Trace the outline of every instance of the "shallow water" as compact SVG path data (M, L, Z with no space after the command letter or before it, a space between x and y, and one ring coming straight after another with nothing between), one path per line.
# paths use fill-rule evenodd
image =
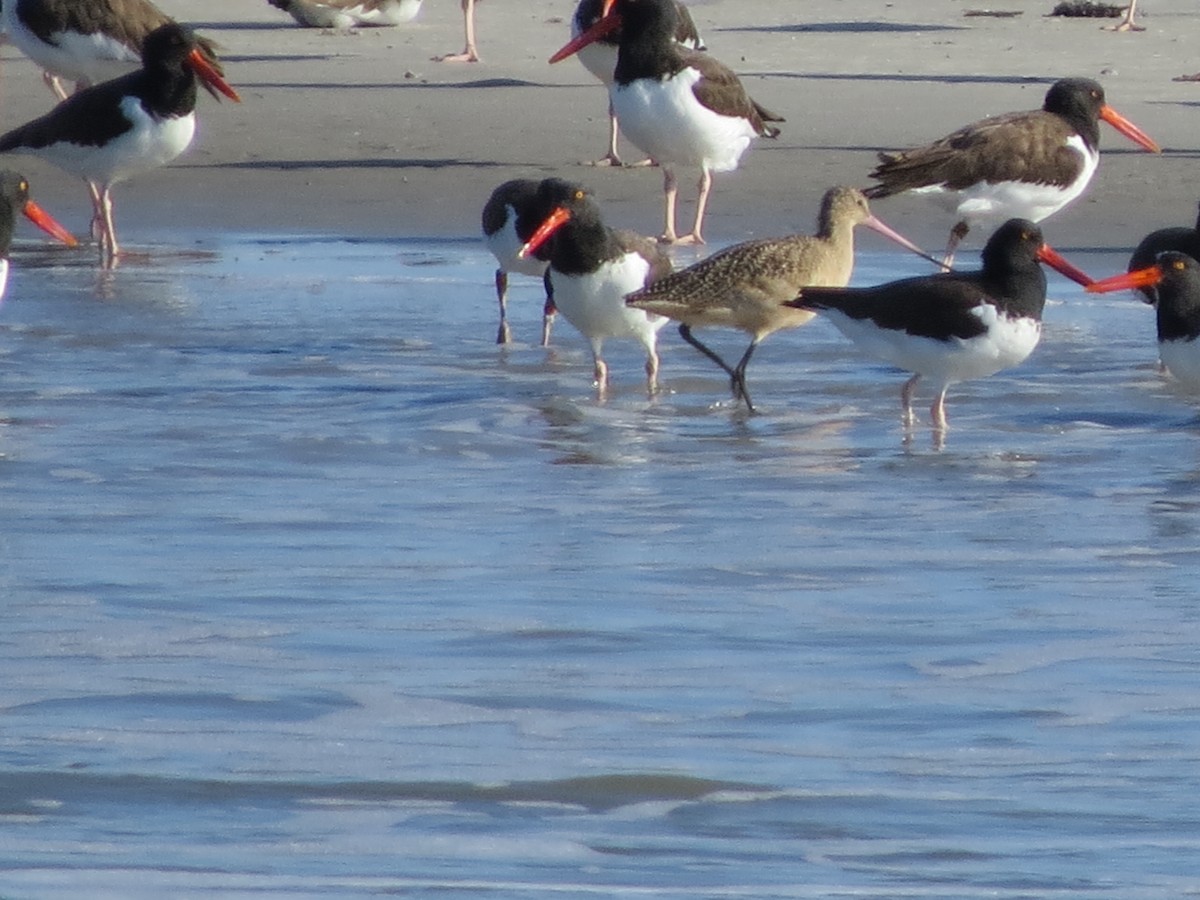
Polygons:
M726 379L668 329L662 333L664 392L648 399L635 345L611 342L612 394L598 402L585 343L560 321L549 353L538 346L540 285L518 278L510 304L519 344L497 349L491 260L475 240L372 242L238 236L182 240L100 274L85 255L22 248L0 319L0 698L0 895L18 897L368 896L457 897L1177 897L1199 892L1200 596L1200 427L1195 404L1156 374L1151 310L1124 293L1093 299L1053 274L1044 342L1021 368L951 390L945 447L920 427L906 440L898 419L899 372L865 361L825 322L767 340L749 370L759 415L748 417L729 401ZM924 263L867 249L856 284L924 271ZM1094 276L1120 270L1121 256L1066 251ZM740 335L712 333L713 345L736 356Z

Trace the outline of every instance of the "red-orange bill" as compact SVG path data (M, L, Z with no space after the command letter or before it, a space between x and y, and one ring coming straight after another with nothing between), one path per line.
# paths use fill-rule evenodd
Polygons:
M573 55L586 46L608 35L620 27L621 21L620 16L607 12L589 28L570 41L549 58L549 63L554 64Z
M1039 260L1053 268L1061 274L1086 288L1093 284L1095 280L1069 262L1056 251L1052 249L1049 245L1043 244L1037 255Z
M525 258L536 252L551 236L555 232L571 218L571 214L569 210L563 207L557 207L535 231L528 241L523 245L518 254L519 258Z
M199 78L206 84L235 102L240 102L240 97L233 87L229 85L221 75L203 55L194 48L188 56L188 63Z
M22 209L23 214L33 223L51 236L70 247L75 247L78 243L77 239L63 226L59 223L32 200L27 200Z
M1157 264L1146 268L1109 277L1092 283L1085 288L1088 293L1107 293L1125 289L1135 289L1154 286L1160 283L1163 277L1163 271Z
M1104 105L1099 112L1100 118L1110 124L1118 131L1144 148L1155 153L1161 153L1161 147L1143 131L1108 105Z

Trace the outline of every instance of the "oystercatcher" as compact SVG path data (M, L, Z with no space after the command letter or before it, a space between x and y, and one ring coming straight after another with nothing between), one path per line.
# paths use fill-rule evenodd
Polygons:
M664 173L665 227L661 240L668 243L703 243L702 229L714 172L734 170L754 137L778 137L779 130L768 123L784 121L751 99L734 72L707 54L685 50L676 43L677 16L673 0L604 0L603 15L596 24L554 54L550 61L555 63L620 28L618 53L610 99L621 128L632 143L661 165ZM697 166L701 171L693 231L681 237L677 234L675 220L677 188L676 165Z
M1200 214L1198 216L1196 227L1169 227L1156 230L1145 237L1136 247L1128 263L1127 270L1132 272L1146 268L1154 264L1160 253L1171 251L1180 252L1200 261ZM1138 287L1148 303L1155 304L1159 301L1156 285L1145 284Z
M905 279L867 288L806 288L788 306L822 313L866 353L915 374L904 384L901 395L904 424L913 425L912 394L922 376L935 383L938 392L931 408L934 429L946 431L945 396L949 384L990 375L1024 361L1040 340L1042 314L1046 296L1046 278L1038 263L1043 262L1083 285L1092 281L1045 244L1041 230L1030 220L1012 219L1002 225L989 239L982 253L982 270L973 273L951 272Z
M1147 267L1096 282L1086 288L1088 292L1101 293L1130 288L1155 287L1158 300L1156 314L1157 340L1160 360L1173 377L1189 390L1200 391L1200 312L1200 265L1190 254L1174 251L1168 251L1159 255L1155 263Z
M625 305L625 296L671 272L671 260L654 241L628 231L611 229L603 223L599 209L589 192L578 185L554 178L545 180L539 185L540 201L550 210L522 250L524 255L535 253L545 244L548 250L549 276L556 308L588 339L594 358L594 379L602 397L608 384L608 368L601 354L605 339L631 337L640 342L645 350L648 390L656 391L659 362L656 346L658 332L668 320Z
M848 187L835 187L824 193L815 236L801 235L755 240L731 246L683 270L668 275L625 298L628 305L678 321L681 336L729 374L734 397L744 399L751 412L755 411L745 385L745 370L758 344L773 332L804 325L815 313L783 305L809 285L844 287L850 280L854 262L854 226L865 225L924 257L922 250L872 215L861 191ZM751 335L751 342L737 364L733 367L691 333L692 327L721 326L737 328Z
M0 9L0 15L13 43L27 56L44 70L46 82L61 100L67 96L58 79L75 81L77 89L115 78L139 67L146 37L156 29L174 21L148 0L7 0ZM200 53L212 69L223 75L213 43L206 38L196 37L196 43Z
M167 164L188 147L194 135L197 78L236 102L238 95L206 61L191 30L174 22L159 27L145 39L142 69L83 90L67 98L47 114L0 136L0 152L23 152L33 154L88 182L93 201L93 233L99 240L102 258L111 262L119 251L112 217L112 186L134 175Z
M1100 118L1149 151L1160 152L1158 144L1107 104L1103 88L1094 80L1070 77L1051 85L1041 110L1012 113L978 121L926 146L896 154L880 153L880 164L870 175L880 182L865 190L871 200L905 192L929 194L956 213L957 221L951 231L945 255L946 264L951 263L958 244L973 226L1018 217L1040 222L1082 194L1098 166Z
M581 48L576 54L583 66L609 90L613 83L619 43L619 29ZM694 50L702 51L706 48L687 7L678 0L674 0L677 17L677 25L674 38L677 43ZM580 0L571 23L572 39L576 39L594 25L602 16L604 0ZM618 151L619 126L610 99L608 112L609 126L609 145L604 157L587 164L598 166L624 166ZM646 159L632 165L639 166L653 164L652 160Z
M0 300L5 295L9 265L9 253L14 232L15 214L19 212L48 234L69 246L76 246L76 241L73 236L29 197L29 185L24 177L10 170L0 170Z
M343 31L360 26L395 26L413 20L419 12L423 0L267 0L271 5L289 14L299 24L305 27L328 28Z
M482 211L482 228L485 244L499 263L494 275L500 316L497 343L504 344L511 341L511 332L507 319L508 272L515 272L543 279L546 289L546 299L543 312L542 345L548 346L555 310L549 281L545 278L548 265L548 249L544 246L533 254L522 256L521 249L551 210L543 208L538 181L530 179L513 179L498 186L491 194Z

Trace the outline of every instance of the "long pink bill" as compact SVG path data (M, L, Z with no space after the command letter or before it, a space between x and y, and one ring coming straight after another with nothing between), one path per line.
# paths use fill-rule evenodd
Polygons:
M1143 131L1108 105L1103 105L1099 112L1099 117L1112 126L1119 132L1152 153L1161 153L1161 147Z
M1037 254L1038 259L1051 267L1066 277L1087 288L1095 283L1095 280L1069 262L1047 244L1043 244Z
M920 257L935 264L940 268L951 270L950 266L946 265L941 261L923 251L920 247L903 236L887 225L875 216L871 215L865 220L861 224L884 236L909 250Z
M561 227L572 217L570 211L564 207L558 207L544 220L518 252L518 257L523 259L533 254Z
M1085 290L1090 293L1107 293L1127 289L1136 289L1158 285L1164 277L1163 271L1159 265L1153 265L1146 268L1109 277L1092 283L1086 286Z

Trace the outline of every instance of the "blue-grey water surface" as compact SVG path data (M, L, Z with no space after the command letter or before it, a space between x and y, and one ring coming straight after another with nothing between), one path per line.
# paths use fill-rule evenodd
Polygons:
M496 347L492 260L476 240L372 242L237 236L160 246L103 274L88 255L21 246L0 321L0 896L121 898L394 896L452 898L1156 898L1200 895L1200 424L1195 403L1156 372L1151 310L1125 293L1091 298L1053 273L1044 342L1022 367L950 390L945 447L923 425L906 441L898 420L901 373L865 360L826 322L768 339L748 372L760 416L736 408L723 375L668 329L662 332L664 392L647 397L636 345L610 341L611 396L596 400L585 342L560 320L549 352L538 346L540 284L516 278L511 303L516 345ZM922 261L873 250L868 239L855 284L929 271ZM1122 254L1066 252L1098 278L1123 268ZM744 336L712 331L711 343L736 358Z

